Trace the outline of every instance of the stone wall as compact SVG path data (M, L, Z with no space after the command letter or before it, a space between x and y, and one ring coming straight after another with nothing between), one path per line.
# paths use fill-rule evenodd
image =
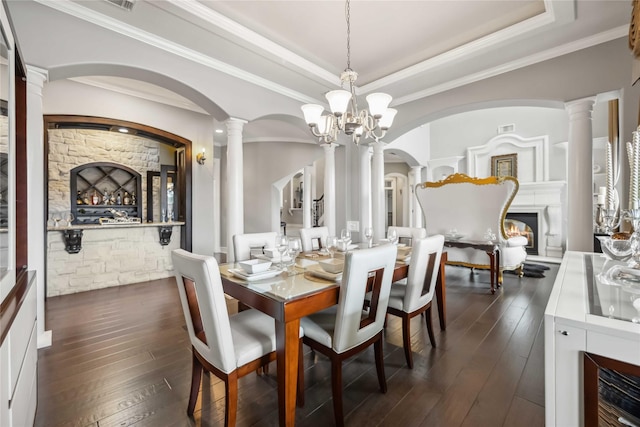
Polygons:
M47 237L47 297L146 281L173 276L170 251L180 247L180 226L174 226L171 242L168 246L160 246L158 227L141 225L121 228L110 227L85 229L82 241L82 250L76 254L66 253L62 231L49 231ZM109 162L124 165L140 173L142 180L142 194L136 195L142 202L142 220L146 221L147 170L160 172L161 150L174 150L156 141L134 135L105 131L81 129L49 129L48 134L49 149L48 162L48 184L49 220L53 216L64 219L61 225L66 225L65 219L70 211L70 171L77 166L95 162ZM157 188L154 188L154 220L159 221L159 178Z
M70 212L70 170L77 166L95 162L112 162L127 166L142 174L142 194L137 196L142 200L142 211L146 220L146 179L147 171L160 171L160 155L161 143L146 138L115 132L81 129L48 129L49 146L48 167L49 179L48 183L49 217L54 213L58 213L64 218L64 213ZM155 202L158 197L153 197Z
M48 297L153 280L173 276L173 266L171 260L171 251L180 247L180 236L181 226L174 226L170 244L162 247L159 242L158 226L134 226L118 228L112 227L86 229L83 234L81 251L75 255L66 252L62 231L48 231L47 292Z

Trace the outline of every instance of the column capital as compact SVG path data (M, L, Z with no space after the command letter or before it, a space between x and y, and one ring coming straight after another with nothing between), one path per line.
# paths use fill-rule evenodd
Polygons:
M27 84L30 89L31 93L37 93L41 95L44 83L48 81L48 71L37 67L27 65Z
M330 153L335 152L335 147L336 149L337 144L330 143L328 144L322 144L322 147L325 152L326 153Z
M228 137L233 135L237 133L241 134L244 126L248 122L245 120L240 119L232 117L226 120L225 121L226 126L228 133Z
M584 114L588 114L590 117L594 105L596 101L596 96L565 102L565 108L570 116L575 115Z
M37 78L39 81L46 82L48 81L48 70L38 67L30 65L26 65L27 72L27 76L30 81L33 78Z
M374 154L380 154L384 151L385 143L382 141L376 141L371 144L370 144L373 149Z
M227 125L231 123L235 123L243 125L249 122L246 120L234 117L230 117L224 121L228 124Z

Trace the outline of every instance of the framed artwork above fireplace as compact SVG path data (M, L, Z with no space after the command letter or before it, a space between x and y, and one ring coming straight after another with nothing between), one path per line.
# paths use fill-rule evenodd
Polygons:
M491 157L491 175L499 177L506 176L511 176L517 179L517 153L511 153L513 154L497 155Z

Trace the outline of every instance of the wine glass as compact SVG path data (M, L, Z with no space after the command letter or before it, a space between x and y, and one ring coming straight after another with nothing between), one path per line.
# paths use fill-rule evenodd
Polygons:
M372 247L373 232L373 228L371 227L366 227L364 230L364 236L367 241L369 249L371 247Z
M342 229L341 232L341 238L345 245L346 246L348 246L351 242L351 234L350 230L346 229Z
M335 236L328 236L326 239L326 245L325 245L330 255L330 258L334 258L333 257L338 245L338 238Z
M397 233L395 229L390 229L389 231L388 229L387 237L390 243L395 245L397 243L398 239Z
M637 295L633 295L635 296L632 296L632 303L633 307L637 310L638 315L633 317L631 320L633 323L640 324L640 299Z
M289 241L286 235L279 235L276 240L276 247L280 254L279 269L282 270L283 268L283 264L284 254L288 251L289 247Z
M61 219L62 221L62 215L59 213L61 212L52 212L50 216L53 223L53 227L57 228L60 224Z
M73 221L74 221L75 217L74 216L71 212L69 212L66 217L65 219L67 223L67 226L71 226Z
M289 254L291 258L292 262L291 261L292 270L294 266L295 267L296 260L301 251L301 242L300 238L291 238L289 241Z

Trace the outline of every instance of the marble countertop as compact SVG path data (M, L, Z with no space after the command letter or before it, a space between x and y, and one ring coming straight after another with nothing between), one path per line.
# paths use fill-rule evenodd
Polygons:
M133 223L111 224L99 225L101 224L89 224L65 226L54 227L50 226L47 227L47 231L55 231L76 230L80 229L82 230L99 229L103 230L115 228L129 228L152 227L159 227L180 226L185 225L185 222L179 221L174 221L170 222L149 222Z

